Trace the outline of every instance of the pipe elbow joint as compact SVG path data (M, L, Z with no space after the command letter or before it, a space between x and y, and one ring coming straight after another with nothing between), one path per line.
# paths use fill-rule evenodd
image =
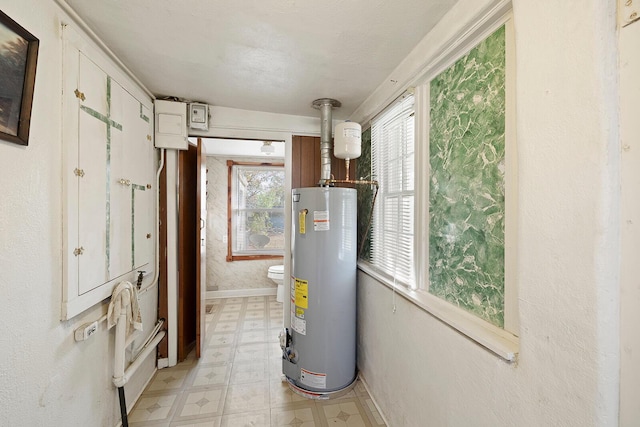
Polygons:
M122 376L118 377L113 377L112 380L114 384L117 388L123 387L127 382L126 374Z

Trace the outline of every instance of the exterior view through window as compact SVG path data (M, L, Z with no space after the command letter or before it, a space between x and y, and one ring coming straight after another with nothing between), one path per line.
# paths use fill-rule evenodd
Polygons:
M231 240L230 244L233 257L240 256L282 256L284 251L284 166L274 164L255 164L230 162L230 176L231 180L230 203Z

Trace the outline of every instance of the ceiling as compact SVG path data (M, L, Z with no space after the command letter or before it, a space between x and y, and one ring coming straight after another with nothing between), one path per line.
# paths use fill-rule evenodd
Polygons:
M217 106L285 114L317 117L318 111L311 107L312 101L319 98L333 98L341 101L342 107L333 111L334 119L346 119L385 79L393 79L392 71L454 4L457 0L234 0L66 0L69 4L151 92L158 96L170 96Z

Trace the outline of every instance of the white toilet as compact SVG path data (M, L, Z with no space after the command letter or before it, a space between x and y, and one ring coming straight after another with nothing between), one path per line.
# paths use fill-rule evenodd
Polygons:
M276 300L282 303L284 300L284 285L283 287L284 279L284 265L275 265L268 268L268 278L274 281L277 285L277 289Z

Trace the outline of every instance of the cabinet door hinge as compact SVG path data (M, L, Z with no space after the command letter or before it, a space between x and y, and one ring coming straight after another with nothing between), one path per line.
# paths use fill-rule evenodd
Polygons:
M85 94L77 89L75 89L74 93L76 97L84 101L86 100Z
M84 177L85 173L83 169L76 168L75 170L74 168L74 174L79 177Z
M640 2L637 0L619 0L619 16L621 27L624 27L640 20Z
M78 256L83 254L84 250L83 246L78 248L76 248L73 252L74 256Z

